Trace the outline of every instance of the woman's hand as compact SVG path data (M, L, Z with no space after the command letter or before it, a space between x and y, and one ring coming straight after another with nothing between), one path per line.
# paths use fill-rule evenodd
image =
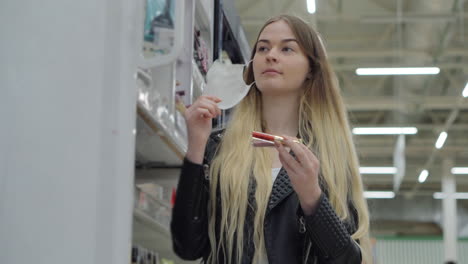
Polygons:
M202 164L203 160L203 157L207 141L212 129L212 119L220 115L221 111L217 105L222 100L214 96L202 95L185 111L184 116L186 122L188 138L188 147L186 157L193 162Z
M318 176L320 168L320 164L317 158L306 146L301 143L292 142L294 138L283 136L284 140L282 144L275 141L275 145L279 153L279 158L283 166L286 170L289 176L293 188L297 194L303 211L307 215L311 215L314 211L317 205L322 192L319 183ZM288 146L295 154L296 158L293 157L286 149Z

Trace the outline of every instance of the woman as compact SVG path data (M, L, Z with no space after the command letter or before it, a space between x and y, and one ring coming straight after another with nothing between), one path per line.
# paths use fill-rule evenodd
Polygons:
M370 263L368 234L369 224L367 205L363 197L363 190L358 163L344 107L335 78L326 57L326 53L317 33L301 20L293 16L284 15L269 19L261 30L252 52L252 62L245 71L244 78L248 84L255 82L248 94L237 106L230 122L225 130L211 133L211 119L219 115L218 98L202 95L185 113L189 139L188 149L181 172L171 226L174 250L181 258L193 260L201 257L207 263ZM275 148L252 148L250 141L252 131L261 131L286 137L284 144L276 143ZM292 142L295 137L301 137L303 144Z

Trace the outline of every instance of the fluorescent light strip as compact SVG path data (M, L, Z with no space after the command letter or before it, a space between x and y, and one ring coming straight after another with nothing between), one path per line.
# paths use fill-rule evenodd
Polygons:
M447 138L447 134L444 130L443 132L441 132L436 142L435 147L438 149L442 148Z
M364 193L364 197L368 199L391 199L395 197L395 193L391 191L365 191Z
M315 0L307 0L307 9L310 14L314 14L316 11L316 9Z
M468 97L468 82L467 82L463 91L462 94L463 97Z
M411 135L417 134L418 131L416 127L359 127L353 129L353 134L360 135L398 135L402 134Z
M423 170L423 172L422 170L418 178L418 181L421 183L425 182L429 174L427 170Z
M468 174L468 167L454 167L451 169L451 173L454 174Z
M456 192L458 193L454 193L454 198L457 199L468 199L468 193L466 192ZM441 192L436 192L433 194L433 198L436 199L444 199L446 196L446 194Z
M363 174L395 174L397 171L396 167L360 167L360 173Z
M360 68L356 69L356 74L359 75L416 75L439 74L440 70L438 67L403 67L401 68Z

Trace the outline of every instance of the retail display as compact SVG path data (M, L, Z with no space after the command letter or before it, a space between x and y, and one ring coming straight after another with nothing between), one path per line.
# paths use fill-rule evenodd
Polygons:
M134 207L140 209L148 216L169 230L171 211L170 205L165 203L162 199L157 199L151 195L146 192L141 190L139 187L135 187L134 195L135 205Z
M135 246L132 250L132 263L156 263L173 264L181 262L171 249L170 232L171 209L175 202L176 185L168 186L167 182L158 185L160 175L167 179L172 178L161 174L167 172L167 168L177 168L182 163L187 147L187 133L183 113L201 94L209 94L224 98L220 105L220 109L230 109L246 95L250 86L245 85L242 76L244 65L230 63L234 61L240 63L245 62L239 52L239 45L235 44L232 32L243 32L240 28L232 29L226 19L222 19L224 13L219 0L190 1L186 0L144 0L144 22L142 26L140 63L137 72L138 103L137 108L138 112L136 140L136 170L135 175L137 184L134 188L134 209L133 242ZM229 111L224 111L221 116L212 120L214 129L225 125ZM213 61L222 52L224 63ZM222 32L215 32L222 23ZM139 172L146 175L138 180ZM145 251L142 246L152 248ZM152 255L147 252L158 252Z
M150 51L151 53L168 54L174 45L174 5L172 0L146 0L146 10L144 34L144 40L153 45L145 45L144 47L145 51Z
M205 41L201 36L200 30L199 30L195 28L194 31L194 51L193 56L196 63L198 67L203 74L206 74L208 71L208 66L210 58L209 53L208 46Z

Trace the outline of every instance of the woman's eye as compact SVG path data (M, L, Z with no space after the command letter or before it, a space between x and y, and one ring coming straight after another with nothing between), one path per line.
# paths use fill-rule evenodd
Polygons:
M293 50L293 49L289 47L285 47L281 50L288 52L294 51Z
M264 47L260 46L262 47L258 47L257 51L262 52L268 50L266 49L268 48Z

